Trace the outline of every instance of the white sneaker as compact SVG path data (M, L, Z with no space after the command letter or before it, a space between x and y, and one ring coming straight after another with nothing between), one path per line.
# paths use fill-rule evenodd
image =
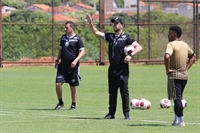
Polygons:
M179 122L173 125L174 126L185 126L185 123L183 122Z

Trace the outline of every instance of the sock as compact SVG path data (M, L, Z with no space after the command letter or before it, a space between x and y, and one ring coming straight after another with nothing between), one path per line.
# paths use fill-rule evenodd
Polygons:
M62 98L58 99L59 101L59 103L60 105L64 103L63 102Z
M184 122L184 117L182 116L180 117L178 117L180 123L183 122Z
M174 121L178 121L178 118L176 114L174 116Z
M75 108L76 106L76 102L72 102L71 107Z

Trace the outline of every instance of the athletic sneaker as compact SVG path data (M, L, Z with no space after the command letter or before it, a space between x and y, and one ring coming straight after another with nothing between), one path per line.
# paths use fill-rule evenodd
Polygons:
M174 126L185 126L185 123L183 122L179 122L173 125Z
M130 117L129 116L125 116L124 119L126 120L130 120Z
M177 119L176 121L175 119L172 124L172 126L178 123Z
M126 120L130 120L130 118L129 113L125 113L124 118Z
M108 119L114 119L116 118L112 115L108 114L103 118Z
M58 103L56 107L55 106L54 110L58 110L64 106L64 103L60 104Z
M76 110L76 107L73 105L71 105L69 109L70 110Z

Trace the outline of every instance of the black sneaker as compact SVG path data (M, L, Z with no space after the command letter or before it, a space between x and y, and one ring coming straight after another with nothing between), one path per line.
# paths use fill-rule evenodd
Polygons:
M64 103L60 104L58 103L56 107L55 106L54 110L58 110L64 106Z
M130 117L129 116L125 116L124 120L125 119L126 120L130 120Z
M126 120L130 120L130 116L129 115L125 115L124 119Z
M103 118L108 119L114 119L116 118L112 115L108 114Z
M74 105L70 105L72 106L68 109L71 110L76 110L76 107Z

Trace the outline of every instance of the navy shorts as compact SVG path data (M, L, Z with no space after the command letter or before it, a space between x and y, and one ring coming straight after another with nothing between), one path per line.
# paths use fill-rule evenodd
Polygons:
M67 67L64 65L59 64L57 68L56 83L67 83L71 86L79 86L81 78L80 77L79 66L74 68L71 68Z

